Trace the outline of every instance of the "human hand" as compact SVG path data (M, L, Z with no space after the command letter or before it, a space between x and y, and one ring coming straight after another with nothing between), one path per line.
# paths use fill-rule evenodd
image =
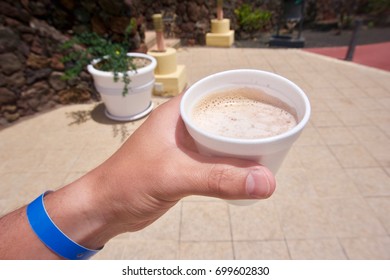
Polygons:
M99 182L103 182L102 187L108 195L105 198L107 203L105 207L115 214L116 219L122 227L121 231L133 231L141 229L157 219L182 198L189 195L198 195L211 196L226 199L246 199L267 198L272 194L275 188L275 179L269 170L255 162L237 159L209 157L200 155L197 151L194 142L188 133L180 116L179 107L181 97L176 97L156 109L145 122L124 144L115 154L90 174L99 178Z

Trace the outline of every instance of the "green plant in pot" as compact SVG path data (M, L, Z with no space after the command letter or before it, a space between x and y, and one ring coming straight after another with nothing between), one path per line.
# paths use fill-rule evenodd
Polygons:
M105 38L101 37L95 33L85 33L76 36L63 44L63 50L67 53L64 57L64 61L68 66L64 76L66 79L73 78L78 75L87 67L88 72L93 76L95 87L99 93L106 107L106 116L112 119L122 121L128 121L140 118L148 114L152 110L153 106L151 99L154 85L154 70L157 63L154 57L141 53L129 52L130 46L129 34L131 33L134 27L133 21L126 29L124 33L124 40L120 42L114 42Z

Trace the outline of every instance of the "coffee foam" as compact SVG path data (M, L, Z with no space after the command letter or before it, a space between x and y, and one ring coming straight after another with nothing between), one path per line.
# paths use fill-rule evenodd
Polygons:
M232 138L251 139L270 137L280 134L287 131L296 126L297 122L294 110L282 101L265 93L258 88L242 87L240 88L229 89L211 94L199 101L194 107L192 111L192 119L196 125L210 133Z

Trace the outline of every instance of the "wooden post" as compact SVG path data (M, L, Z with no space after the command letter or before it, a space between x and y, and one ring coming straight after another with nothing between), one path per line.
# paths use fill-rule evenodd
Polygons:
M162 52L166 51L165 50L165 46L163 30L163 24L162 15L160 14L154 14L153 17L153 21L156 34L157 51Z
M219 20L223 20L223 0L217 0L217 19Z

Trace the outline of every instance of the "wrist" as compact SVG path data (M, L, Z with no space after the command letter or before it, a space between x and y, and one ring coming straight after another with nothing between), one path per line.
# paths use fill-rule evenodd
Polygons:
M45 208L52 220L62 232L75 242L85 247L92 249L98 249L103 247L105 243L119 233L114 225L113 221L102 197L101 191L94 181L90 176L86 175L78 180L53 193L48 194L44 199Z
M48 214L45 207L44 200L45 195L52 192L49 191L42 194L28 205L26 208L26 214L31 228L43 244L54 252L57 256L72 260L83 260L88 259L97 253L101 249L90 249L77 243L64 233L53 221Z

